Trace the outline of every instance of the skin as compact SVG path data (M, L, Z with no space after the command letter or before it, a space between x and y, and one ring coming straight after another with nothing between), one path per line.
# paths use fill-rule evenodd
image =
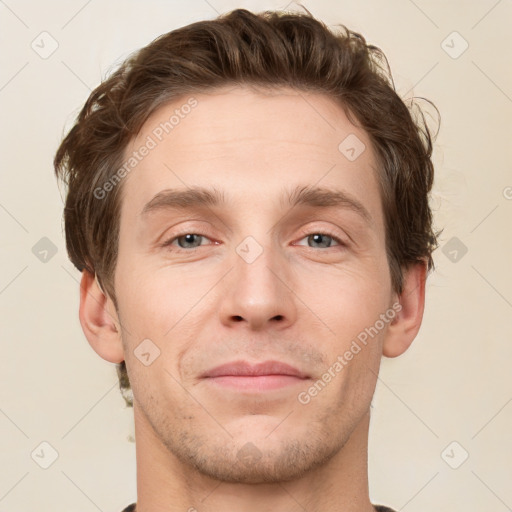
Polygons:
M412 265L404 274L404 292L399 296L393 291L385 249L384 221L376 176L376 158L367 134L349 121L340 106L325 96L282 88L272 93L232 87L194 96L199 103L123 180L119 253L115 276L118 311L90 274L84 271L81 286L80 321L89 343L102 358L113 363L125 360L133 391L137 466L138 512L200 511L373 512L368 490L367 455L370 409L382 356L395 357L407 350L420 328L424 305L425 264ZM253 363L270 359L287 362L307 373L310 378L277 390L248 393L219 388L200 375L210 368L239 358ZM161 210L142 218L142 207L163 189L185 190L194 186L213 187L224 192L228 205L187 211ZM290 207L280 201L283 187L298 186L322 186L347 192L363 204L372 218L368 223L354 211L346 208ZM309 389L351 345L352 341L398 301L402 308L307 405L298 402L298 393ZM127 155L141 146L157 125L167 119L187 98L155 110L126 151ZM351 162L337 148L349 134L355 134L367 149ZM161 354L147 367L133 353L143 339L151 339ZM237 248L248 235L258 243L263 252L250 264L237 253ZM205 236L175 239L171 246L161 247L164 241L188 233ZM325 239L308 236L327 232Z

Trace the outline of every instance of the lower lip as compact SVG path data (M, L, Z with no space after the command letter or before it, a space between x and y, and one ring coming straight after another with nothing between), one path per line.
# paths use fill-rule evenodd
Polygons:
M286 375L262 375L258 376L226 376L210 377L207 380L216 385L226 388L230 388L243 391L256 391L254 392L274 390L301 383L304 383L305 379L294 376Z

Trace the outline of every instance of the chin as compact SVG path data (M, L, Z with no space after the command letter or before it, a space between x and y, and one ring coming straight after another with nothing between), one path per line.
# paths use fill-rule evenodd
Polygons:
M251 437L246 434L243 441L233 441L232 450L224 444L220 446L209 444L201 444L199 450L196 443L183 443L176 454L182 461L194 467L199 473L216 480L229 483L262 484L296 480L311 471L323 465L342 448L318 439L314 439L310 435L308 439L293 439L287 432L284 440L276 436L272 442L268 436L254 442L246 439Z

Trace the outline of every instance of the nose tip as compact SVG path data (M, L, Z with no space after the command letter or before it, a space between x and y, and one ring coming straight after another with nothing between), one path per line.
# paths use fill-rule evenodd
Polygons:
M220 310L221 320L225 325L245 324L252 329L261 329L268 325L281 328L295 320L295 308L290 287L285 285L282 276L278 276L272 268L276 266L274 261L269 261L271 255L268 249L255 261L249 264L240 258L236 263L236 270L224 284L223 297Z

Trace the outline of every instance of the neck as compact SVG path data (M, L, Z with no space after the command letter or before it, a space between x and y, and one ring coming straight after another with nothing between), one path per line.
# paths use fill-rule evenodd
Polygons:
M198 472L195 468L184 464L161 442L139 408L134 403L137 471L137 503L136 512L215 512L219 510L243 510L247 512L258 512L269 510L276 512L302 512L306 510L310 512L376 512L369 500L367 454L370 411L366 413L356 426L345 444L335 455L298 479L272 483L250 484L232 483L215 480Z

